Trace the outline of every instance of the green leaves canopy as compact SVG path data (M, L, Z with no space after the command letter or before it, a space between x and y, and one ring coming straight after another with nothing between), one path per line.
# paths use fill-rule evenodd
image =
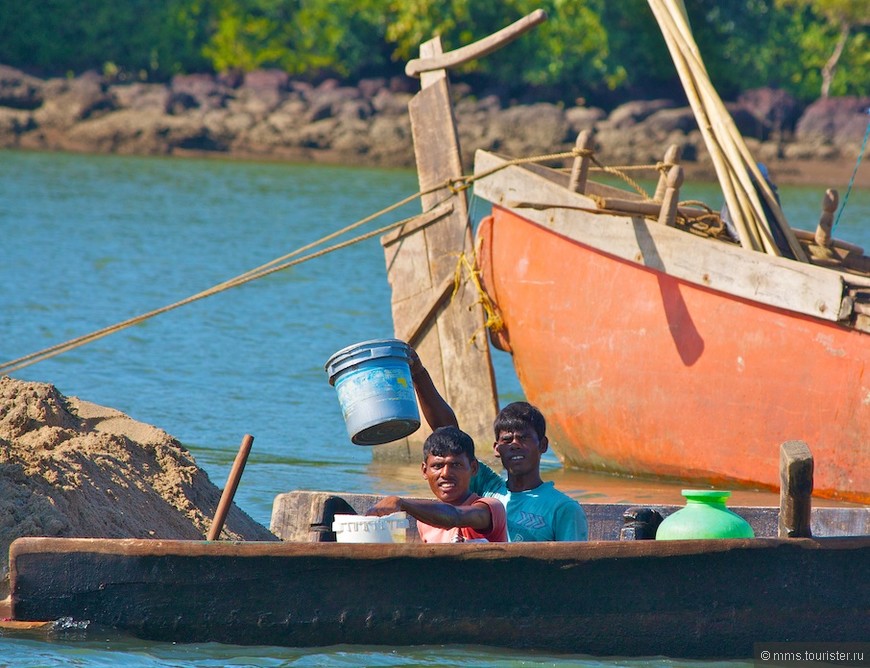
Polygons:
M467 0L164 0L113 2L106 0L42 0L28 3L0 0L0 62L47 75L101 69L129 77L162 80L180 72L243 70L274 66L302 79L335 76L352 80L367 76L400 76L407 60L416 56L419 44L440 33L446 51L476 41L540 7L548 13L549 20L503 50L463 67L455 76L473 79L476 90L494 87L515 97L528 92L569 103L581 95L592 103L640 97L675 96L680 90L676 73L646 0L502 0L496 3ZM812 100L826 90L834 95L864 95L870 87L870 33L867 0L685 0L690 22L714 83L726 99L745 89L763 86L784 87L803 100Z

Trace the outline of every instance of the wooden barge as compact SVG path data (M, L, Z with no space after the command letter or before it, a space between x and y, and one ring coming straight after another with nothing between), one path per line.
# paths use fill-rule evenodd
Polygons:
M608 656L752 657L754 642L864 642L870 631L870 583L861 574L870 569L870 536L820 535L810 538L776 538L778 508L734 508L753 525L759 538L732 540L624 540L626 506L585 504L593 540L587 543L463 544L353 544L329 542L327 515L343 502L364 509L375 497L297 491L277 496L271 529L284 539L283 543L39 538L19 538L10 549L13 620L72 620L95 629L110 627L148 640L286 646L472 644ZM813 508L814 534L870 533L870 508ZM665 517L675 508L659 507Z

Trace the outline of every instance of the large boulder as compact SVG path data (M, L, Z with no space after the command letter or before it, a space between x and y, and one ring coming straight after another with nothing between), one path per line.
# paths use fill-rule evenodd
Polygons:
M555 105L547 103L539 103L526 106L511 107L500 112L491 119L489 129L491 137L501 139L492 147L511 157L521 157L547 154L564 150L573 144L576 138L572 133L563 110Z
M666 99L659 99L655 100L643 100L631 101L618 106L611 112L603 124L610 129L623 129L635 126L660 110L678 107L674 101Z
M800 115L801 108L794 96L782 89L765 87L744 91L738 96L737 103L747 110L751 115L757 119L760 128L769 128L771 132L779 136L792 133ZM754 136L762 136L760 132Z
M846 149L846 153L857 156L870 120L867 111L870 106L870 97L841 97L835 98L820 99L809 106L796 126L796 137L799 142L810 145L832 145Z
M597 123L607 118L607 114L603 109L596 107L571 107L566 110L565 115L572 133L576 135L585 130L593 130Z
M54 128L65 131L80 122L107 114L118 107L114 99L108 92L106 85L98 75L92 72L88 72L74 79L68 80L55 79L47 83L43 89L44 103L33 112L34 119L39 126Z
M43 82L16 69L5 65L0 65L0 107L7 107L15 109L33 110L37 108L43 103L42 90Z
M223 108L233 96L233 91L226 82L210 74L182 74L174 76L170 84L171 96L189 96L197 107L212 108Z

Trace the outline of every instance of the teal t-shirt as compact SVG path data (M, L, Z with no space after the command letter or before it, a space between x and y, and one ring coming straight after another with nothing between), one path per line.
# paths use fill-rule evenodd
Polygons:
M506 507L508 534L511 542L539 541L585 541L588 537L588 527L585 513L578 502L556 489L553 482L545 482L534 489L521 492L512 492L508 490L506 480L499 475L483 462L479 462L478 473L471 479L470 490L482 496L497 497Z

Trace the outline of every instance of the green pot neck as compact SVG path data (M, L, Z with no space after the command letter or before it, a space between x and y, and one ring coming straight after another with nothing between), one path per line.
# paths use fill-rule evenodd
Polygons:
M687 499L687 505L707 505L721 507L725 507L726 501L731 494L731 491L715 490L682 490L682 495Z

